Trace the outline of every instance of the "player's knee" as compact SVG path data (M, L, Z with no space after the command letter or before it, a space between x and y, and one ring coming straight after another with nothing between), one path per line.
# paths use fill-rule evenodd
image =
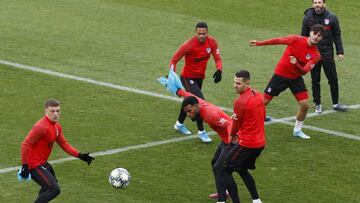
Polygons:
M54 185L54 186L50 188L50 191L53 197L54 198L60 194L61 192L61 191L58 185Z
M309 105L307 101L305 102L306 101L303 101L299 102L300 109L303 111L307 111L309 107Z

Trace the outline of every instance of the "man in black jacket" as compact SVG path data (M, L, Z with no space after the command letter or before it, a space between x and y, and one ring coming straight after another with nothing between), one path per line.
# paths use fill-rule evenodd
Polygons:
M313 100L316 105L315 113L322 113L322 109L320 95L320 86L321 66L323 66L325 74L328 80L330 87L333 105L333 109L337 111L347 111L348 107L339 103L339 92L338 81L335 62L334 59L334 49L333 44L335 44L336 52L339 58L340 63L344 60L344 51L341 36L341 32L338 19L335 15L325 8L325 0L312 0L312 8L307 9L304 13L305 15L303 19L301 35L305 36L309 36L310 31L310 27L315 24L322 24L325 28L325 32L323 38L317 45L319 50L321 54L321 59L314 67L311 72L313 97Z

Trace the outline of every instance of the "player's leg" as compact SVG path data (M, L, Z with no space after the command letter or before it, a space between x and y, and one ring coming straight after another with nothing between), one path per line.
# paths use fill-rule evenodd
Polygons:
M320 88L321 72L322 62L318 62L311 71L312 87L313 102L316 104L315 112L319 114L322 113L321 98L321 86Z
M339 94L338 79L337 74L335 61L333 59L331 60L325 60L323 63L324 68L324 72L328 80L328 83L330 87L331 94L333 105L333 109L337 111L347 111L348 109L348 107L344 105L339 103Z
M203 81L203 79L198 79L194 79L191 81L190 82L190 92L200 98L205 100L204 96L201 90ZM204 131L204 126L202 118L198 117L196 121L197 123L198 133L198 137L204 142L210 142L212 141L205 130Z
M191 133L186 127L184 124L184 122L187 116L186 112L181 108L179 114L178 119L175 124L174 127L174 129L185 135L190 135ZM190 79L186 78L180 77L180 79L183 85L188 92L190 87L190 85L189 87Z
M35 203L39 203L48 202L53 199L60 194L60 189L58 184L55 178L45 167L41 165L31 170L30 171L32 178L35 182L41 186L41 194L40 192L35 202Z
M288 79L282 77L275 74L274 74L270 80L264 91L264 104L267 105L271 102L274 96L280 96L278 95L288 87L288 83L287 81ZM270 117L266 115L265 119L266 123L267 121L271 121L271 117Z
M302 130L302 127L308 111L309 106L308 103L308 94L304 81L302 77L300 77L293 80L290 86L291 91L295 97L298 103L298 110L296 114L296 120L293 132L294 137L299 137L305 139L310 139L310 136L306 135Z
M261 201L258 193L257 190L254 178L251 175L248 170L250 169L253 170L256 168L255 165L257 157L260 155L264 148L251 148L243 147L238 145L238 147L234 150L230 152L232 154L230 160L229 158L228 167L234 169L232 170L238 171L242 179L251 195L253 202L255 202L260 203Z

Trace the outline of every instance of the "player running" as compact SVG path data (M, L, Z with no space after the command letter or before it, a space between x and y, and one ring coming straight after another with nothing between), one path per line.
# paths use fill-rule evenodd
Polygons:
M216 67L216 71L213 76L215 84L221 81L222 69L222 61L220 56L220 52L218 47L216 39L208 35L208 25L204 22L200 22L196 24L195 32L195 36L190 39L180 46L173 56L170 62L170 68L176 72L176 65L181 58L185 57L185 61L184 66L181 73L181 82L185 87L187 91L192 93L198 97L204 100L204 97L201 91L203 80L205 77L205 72L207 67L207 63L211 55L212 55L215 61ZM181 133L187 135L192 133L185 127L184 122L187 115L181 107L178 119L173 127ZM204 142L211 142L211 139L205 131L203 126L203 122L201 118L197 118L198 135L200 139Z
M261 203L255 184L255 182L247 169L248 165L252 169L254 169L255 160L257 156L253 156L253 150L240 151L245 149L244 146L250 146L248 141L246 141L250 136L245 133L241 134L236 131L243 128L242 124L236 126L233 135L240 141L243 146L240 149L237 144L230 144L232 138L230 135L233 124L233 119L218 107L182 89L182 86L176 74L172 71L170 71L168 79L162 77L159 79L160 83L166 86L167 90L175 95L185 98L182 103L182 107L189 117L194 121L200 116L219 136L222 140L213 156L211 163L217 186L218 182L224 190L228 189L234 201L238 199L237 188L234 190L233 182L229 181L223 182L219 181L224 176L223 172L224 168L224 163L227 162L229 166L234 167L242 166L241 170L230 169L226 168L226 171L233 170L238 171L249 191L253 199L253 203ZM238 78L234 84L235 92L244 91L251 92L249 86L248 87L250 79L245 79L246 86L242 79L243 78ZM234 160L228 160L230 152L235 152L242 155L240 157L234 156ZM263 136L260 141L256 146L260 145L260 152L255 149L259 156L265 141ZM261 125L264 125L263 119L266 113L254 115L260 117ZM209 196L211 198L225 198L225 196L220 196L216 193ZM225 177L233 180L232 174L226 174ZM239 82L243 82L240 89L238 84ZM262 95L260 95L262 105L263 103ZM241 75L242 71L241 71L237 75ZM229 196L226 193L222 195ZM246 122L243 123L247 126ZM246 107L242 107L244 110ZM254 110L250 110L251 113ZM252 139L258 141L258 139Z
M60 102L54 99L48 99L45 104L45 116L38 121L33 127L22 143L21 152L22 166L18 173L18 178L20 182L23 178L27 180L32 179L41 186L38 196L34 203L48 202L60 194L60 189L53 168L47 161L53 147L54 142L57 142L65 152L86 162L90 165L94 158L88 155L90 153L80 153L68 143L63 134L61 125L58 122L60 115Z
M304 75L310 71L320 59L320 54L316 45L322 38L325 31L323 25L317 24L310 28L310 37L305 37L298 35L290 35L285 37L275 38L263 41L251 40L249 44L252 46L277 45L281 44L288 45L283 54L274 71L274 74L264 91L264 101L266 106L271 101L274 96L278 96L280 93L289 88L298 102L299 108L296 115L296 120L293 135L305 139L309 139L311 137L302 132L302 126L308 110L308 94L302 75Z

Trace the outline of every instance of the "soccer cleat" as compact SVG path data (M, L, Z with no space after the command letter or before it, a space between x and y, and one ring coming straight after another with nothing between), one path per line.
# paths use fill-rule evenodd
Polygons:
M320 104L321 105L316 105L315 112L315 113L320 114L322 113L322 105Z
M175 124L174 127L174 129L178 131L182 134L187 135L191 135L191 132L186 128L184 124L179 125Z
M338 111L342 111L343 112L348 110L349 108L349 107L342 104L335 104L337 105L333 105L333 110Z
M297 131L295 132L294 130L293 134L296 138L297 137L304 139L310 139L310 136L307 135L300 130L301 131Z
M198 133L198 136L200 140L206 143L208 143L212 141L212 140L208 135L206 131L202 131L201 133Z
M269 122L273 119L269 116L265 115L264 121L267 122Z
M210 194L208 197L211 199L218 199L218 193L212 193L214 194ZM227 190L226 193L226 198L229 199L231 198L229 193L228 192Z

